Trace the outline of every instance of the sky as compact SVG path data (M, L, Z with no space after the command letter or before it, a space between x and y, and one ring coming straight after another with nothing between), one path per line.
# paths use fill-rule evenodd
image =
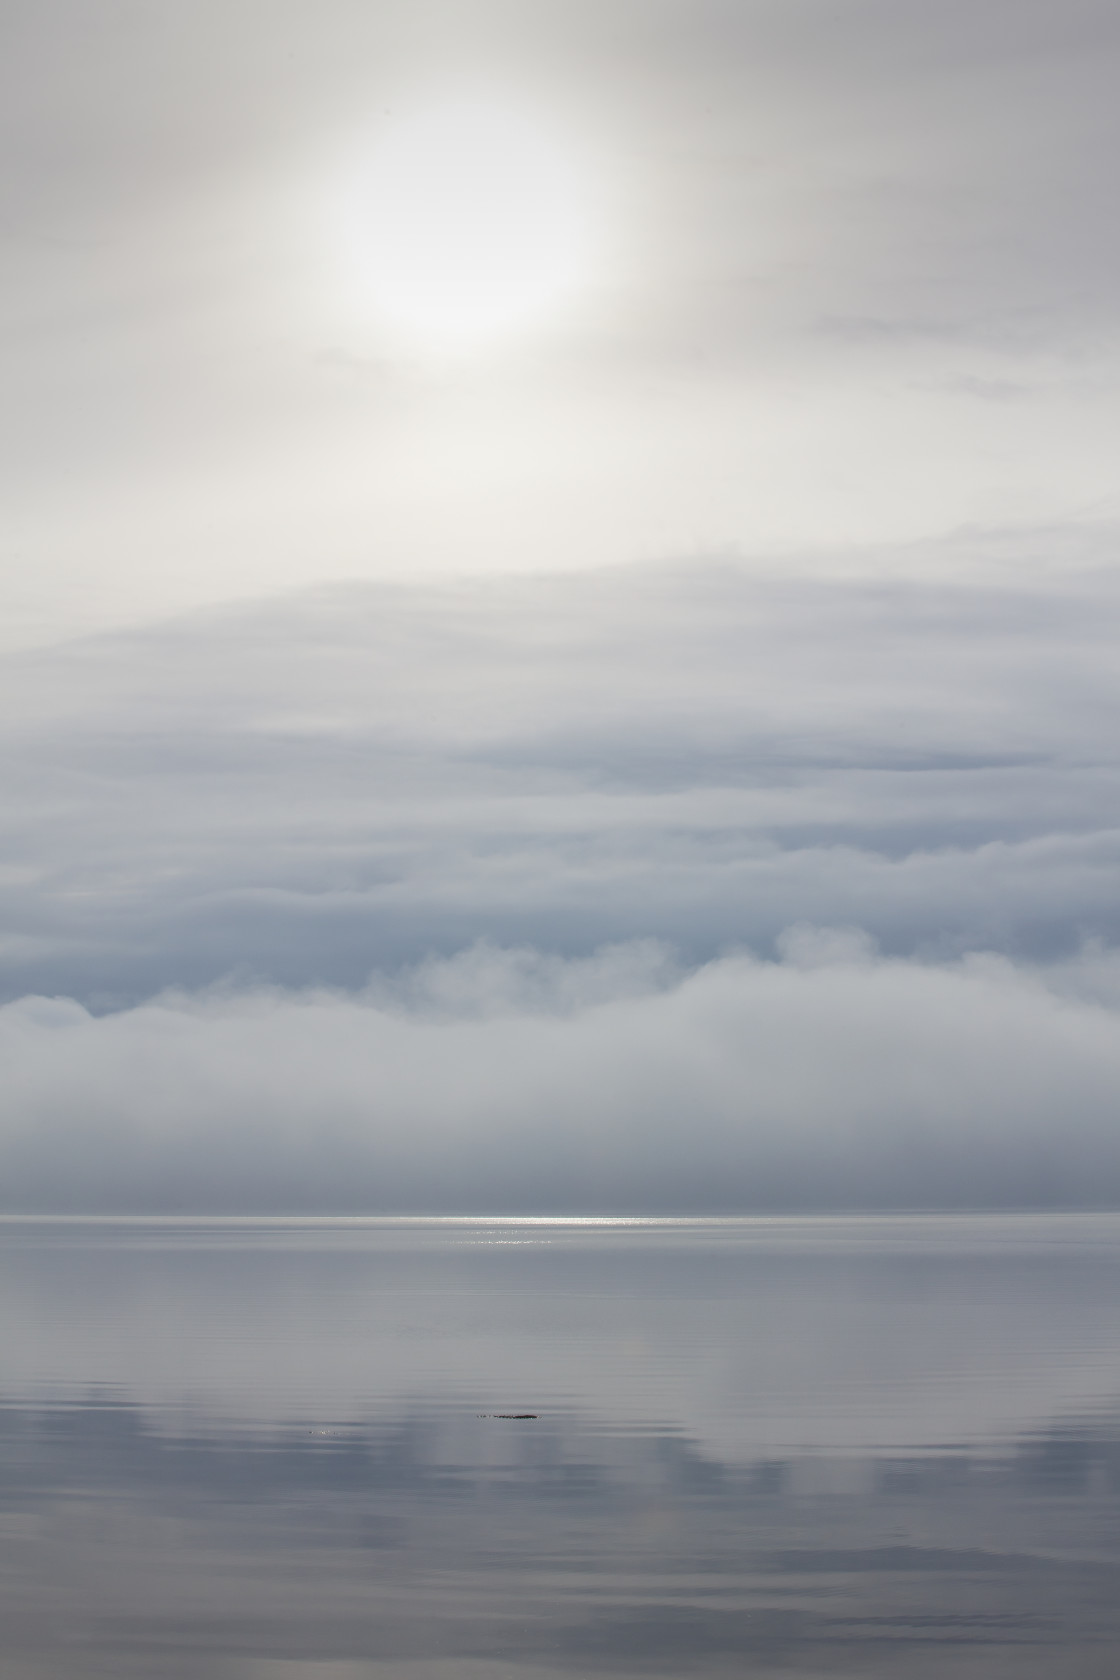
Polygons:
M0 1033L6 1064L0 1198L9 1210L725 1211L769 1207L1115 1205L1120 1198L1120 963L1115 442L1120 426L1120 227L1114 210L1120 17L1098 0L642 0L416 3L270 0L10 0L1 25L4 481L0 584Z

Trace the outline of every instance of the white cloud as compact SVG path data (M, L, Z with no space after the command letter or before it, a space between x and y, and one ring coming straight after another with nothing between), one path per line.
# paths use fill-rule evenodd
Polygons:
M1108 1202L1120 1194L1120 955L1094 950L1053 972L982 953L945 966L881 958L859 933L797 929L784 939L787 961L773 964L740 953L679 973L654 945L615 949L578 962L484 946L371 985L365 992L221 988L166 995L98 1019L70 1000L22 999L0 1011L0 1036L7 1073L0 1167L7 1208L366 1210L710 1210L776 1206L1040 1205Z
M0 87L12 158L1 239L9 427L3 460L13 562L0 581L0 635L27 644L78 627L112 624L335 576L558 569L733 542L757 553L814 542L900 540L980 521L1038 522L1074 516L1113 497L1118 381L1115 192L1117 16L1098 0L976 5L758 0L513 6L494 0L412 9L371 0L324 0L315 8L242 0L139 12L126 31L108 0L9 0ZM454 75L479 73L556 118L611 191L603 282L576 324L469 373L421 371L377 330L375 310L353 309L328 207L367 166L372 128Z

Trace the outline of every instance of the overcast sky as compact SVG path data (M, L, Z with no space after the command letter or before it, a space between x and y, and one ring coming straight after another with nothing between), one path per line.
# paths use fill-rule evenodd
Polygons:
M0 1034L10 1058L0 1171L8 1207L658 1208L1115 1201L1120 1195L1120 964L1115 440L1120 433L1120 226L1115 213L1120 15L1102 0L607 0L503 4L264 0L13 0L0 27L5 446L2 454Z

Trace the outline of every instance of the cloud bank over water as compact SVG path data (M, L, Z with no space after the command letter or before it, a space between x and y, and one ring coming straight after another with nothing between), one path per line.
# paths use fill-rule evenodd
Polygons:
M943 964L882 957L859 932L798 927L782 936L778 962L736 953L684 970L656 943L629 944L579 960L485 946L375 981L361 992L223 987L168 995L98 1018L70 999L24 998L0 1010L0 1043L7 1072L0 1168L6 1210L694 1211L802 1207L1067 1205L1120 1199L1120 959L1098 949L1044 968L981 953Z
M1023 538L963 536L885 557L838 553L769 571L717 562L419 587L341 584L14 656L0 666L0 747L6 784L0 990L5 1089L0 1178L8 1209L675 1211L781 1207L1066 1205L1120 1200L1120 820L1117 816L1120 592L1104 527Z

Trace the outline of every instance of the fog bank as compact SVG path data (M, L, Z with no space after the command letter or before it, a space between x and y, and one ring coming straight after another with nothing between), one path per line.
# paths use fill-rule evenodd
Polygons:
M882 957L860 932L793 927L781 937L779 962L737 952L687 970L651 941L606 949L583 961L482 945L372 982L361 991L225 987L162 994L139 1006L97 1017L72 999L25 997L0 1010L0 1045L8 1072L0 1154L3 1207L10 1211L708 1211L773 1208L1099 1205L1120 1202L1120 954L1091 947L1066 964L1026 966L981 952L942 965Z

